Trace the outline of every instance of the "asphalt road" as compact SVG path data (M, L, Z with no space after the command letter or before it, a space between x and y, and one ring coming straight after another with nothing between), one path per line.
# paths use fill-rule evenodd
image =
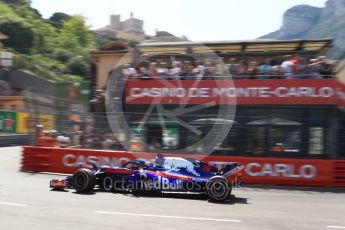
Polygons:
M109 193L101 192L88 195L77 194L72 191L66 192L49 191L49 180L53 178L60 179L64 176L24 173L19 171L20 157L21 148L17 147L10 148L0 148L0 229L12 230L19 229L35 230L46 229L125 229L215 229L263 229L267 230L288 229L345 229L345 190L325 189L310 189L275 187L246 187L234 190L234 197L226 203L212 203L202 196L163 195L158 197L149 195L135 196L128 194Z

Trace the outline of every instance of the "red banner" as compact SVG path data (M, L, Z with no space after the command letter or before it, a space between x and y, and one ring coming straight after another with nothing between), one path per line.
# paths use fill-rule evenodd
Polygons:
M202 160L220 169L230 162L239 162L246 166L244 178L244 183L251 184L291 185L316 186L333 186L333 160L299 159L275 158L245 157L219 156L206 156L198 154L165 154L165 156L170 156L192 158ZM91 168L93 163L97 165L121 166L129 160L136 159L151 161L156 157L156 154L150 153L134 153L122 151L111 151L91 150L60 148L34 147L24 147L22 170L27 170L63 173L72 173L82 167ZM33 165L34 160L38 164Z
M192 81L188 80L178 81L153 80L131 81L127 81L126 92L126 102L129 104L210 104L208 103L218 104L258 105L259 104L282 105L286 104L291 105L339 105L339 96L343 96L342 104L345 101L344 96L345 92L344 87L337 79L307 79L295 80L289 79L287 80L212 80Z

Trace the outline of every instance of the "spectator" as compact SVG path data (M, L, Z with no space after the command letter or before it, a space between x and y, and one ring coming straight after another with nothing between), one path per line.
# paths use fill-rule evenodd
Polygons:
M109 134L106 134L105 138L102 143L102 149L107 150L113 149L111 148L113 143L112 136L112 135L108 133Z
M282 71L281 65L275 65L277 66L273 66L272 69L272 74L271 78L276 79L283 79L284 77Z
M222 56L220 62L219 61L216 65L216 69L215 76L228 76L229 74L226 64L224 63L224 59Z
M190 65L188 66L187 75L185 78L185 79L190 80L195 78L196 74L194 66Z
M92 148L95 149L102 149L102 136L98 134L95 134L92 138Z
M130 64L125 64L123 69L122 72L123 75L126 80L130 79L131 78L136 74L136 70L135 69L130 67Z
M65 148L69 146L70 144L70 139L67 135L66 132L64 132L60 133L58 136L57 134L56 140L58 144L59 147L61 148Z
M158 75L160 79L170 79L169 74L169 69L167 63L168 62L160 62L158 67L157 69Z
M235 62L237 61L236 60L235 58L232 58L229 60L229 64L226 66L228 66L228 70L231 75L237 75L238 73L239 68L239 64Z
M162 149L161 148L161 144L156 140L158 139L153 139L151 140L153 141L149 142L148 147L149 151L154 151Z
M194 65L195 67L193 71L194 75L197 78L195 79L201 80L203 77L205 72L205 68L204 65L201 64L200 61L196 60L198 61L195 61L195 65Z
M258 71L259 73L258 78L261 79L268 79L272 78L270 76L272 73L272 68L271 61L270 59L266 59L263 61L265 62L260 65L259 64Z
M292 79L293 75L293 68L294 64L292 60L292 56L290 55L285 55L284 60L281 65L283 75L284 75L286 79Z
M81 131L80 134L81 134L80 137L80 146L81 148L85 148L86 142L86 132Z
M148 70L144 67L140 67L140 72L142 77L140 78L143 79L148 79L149 78L149 74Z
M85 148L91 149L93 146L92 147L93 142L93 138L91 134L87 134L85 138Z
M181 74L181 70L180 63L178 62L173 62L172 64L172 68L169 73L169 74L172 78L173 79L180 79Z
M249 77L250 72L249 65L247 60L241 60L240 63L240 67L238 71L238 73L241 77L243 79L248 79Z
M190 75L189 71L190 61L184 61L181 67L181 76L184 80L188 75Z
M151 62L149 66L149 78L153 79L157 79L159 77L158 73L157 64L156 62Z
M214 77L216 70L215 72L215 67L213 66L211 62L207 61L204 64L205 67L204 76L208 78L209 79L213 78L213 75Z
M322 77L321 76L320 72L321 66L319 62L318 63L318 59L310 59L309 61L308 70L310 78L314 78L318 79Z
M256 61L251 61L250 64L249 72L250 76L250 79L255 79L256 77L259 73L258 69L258 65Z
M295 64L294 67L294 75L296 79L302 79L307 77L308 70L308 66L305 58L301 56L297 58L299 59L298 60Z
M135 72L132 76L133 79L142 79L143 77L143 72L141 70L141 66L139 65L135 67Z
M319 56L318 59L318 60L320 64L320 73L323 78L327 78L331 77L332 71L332 65L330 61L325 58L327 57L323 56Z

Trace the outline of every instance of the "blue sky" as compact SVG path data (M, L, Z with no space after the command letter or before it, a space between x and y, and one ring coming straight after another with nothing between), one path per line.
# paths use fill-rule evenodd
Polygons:
M130 12L134 12L134 17L144 20L144 29L147 34L153 35L156 29L168 31L178 36L186 35L189 39L196 41L223 40L232 40L253 39L274 31L281 27L283 13L290 7L301 4L306 4L319 7L324 7L326 0L214 0L210 1L194 0L176 0L172 1L144 0L52 0L32 0L32 6L40 11L44 18L48 18L55 12L63 12L69 14L80 14L88 18L88 23L93 29L101 27L109 24L109 16L112 14L121 14L122 20L129 18Z

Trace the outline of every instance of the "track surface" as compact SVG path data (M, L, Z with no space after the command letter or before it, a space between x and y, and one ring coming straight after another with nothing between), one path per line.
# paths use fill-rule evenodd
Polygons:
M155 196L143 195L138 197L127 194L108 193L102 192L86 195L77 194L72 191L66 192L59 192L51 191L48 187L49 180L53 178L59 179L64 177L54 175L34 174L19 172L20 156L21 148L17 147L0 148L0 217L1 229L33 229L37 230L44 229L124 229L213 229L275 229L345 229L345 190L325 189L307 189L278 187L274 188L258 187L247 187L235 190L233 199L226 203L211 203L201 196L164 195L159 197Z

